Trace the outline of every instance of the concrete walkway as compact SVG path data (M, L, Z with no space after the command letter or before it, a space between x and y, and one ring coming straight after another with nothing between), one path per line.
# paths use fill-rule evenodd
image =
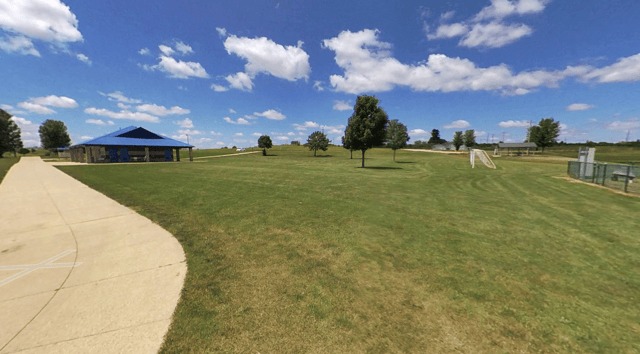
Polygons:
M172 235L147 219L84 185L37 158L23 157L9 172L0 186L0 353L156 353L162 344L181 291L186 273L185 257L181 246Z

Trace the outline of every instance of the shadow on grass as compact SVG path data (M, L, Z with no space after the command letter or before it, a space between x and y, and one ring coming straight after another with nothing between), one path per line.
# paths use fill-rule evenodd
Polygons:
M383 170L398 170L403 168L397 167L385 167L373 166L371 167L367 166L363 168L366 169ZM361 168L363 167L359 167L357 168Z
M408 164L412 164L416 162L411 161L398 161L395 163Z
M322 158L333 157L333 155L316 155L318 156L313 156L315 157Z
M279 155L271 154L266 154L268 155L263 155L263 157L274 157Z

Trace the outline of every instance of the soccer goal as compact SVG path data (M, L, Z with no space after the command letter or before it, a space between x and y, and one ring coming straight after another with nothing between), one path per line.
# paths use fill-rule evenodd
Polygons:
M486 152L486 151L478 149L472 149L470 152L470 162L473 169L475 166L475 161L476 157L486 166L490 168L495 169L496 167L495 165L489 156Z

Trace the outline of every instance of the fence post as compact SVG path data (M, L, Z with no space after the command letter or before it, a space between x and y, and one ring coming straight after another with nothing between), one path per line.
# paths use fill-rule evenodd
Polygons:
M628 191L628 186L630 179L631 165L628 165L627 171L625 179L625 193L629 192Z
M593 164L592 165L591 171L592 175L592 183L595 183L596 179L596 168L594 168L598 166L597 163L595 163Z
M608 166L605 162L604 167L602 183L602 186L605 186L606 176L607 170L607 166Z

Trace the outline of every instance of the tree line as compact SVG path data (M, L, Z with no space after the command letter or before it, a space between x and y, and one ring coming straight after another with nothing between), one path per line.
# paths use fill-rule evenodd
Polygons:
M13 119L13 116L4 110L0 109L0 159L5 152L13 152L15 157L18 153L24 154L35 151L24 148L21 136L21 130ZM39 126L39 133L42 147L49 150L53 150L59 147L66 147L71 144L71 140L67 131L67 128L63 122L54 120L47 120Z

